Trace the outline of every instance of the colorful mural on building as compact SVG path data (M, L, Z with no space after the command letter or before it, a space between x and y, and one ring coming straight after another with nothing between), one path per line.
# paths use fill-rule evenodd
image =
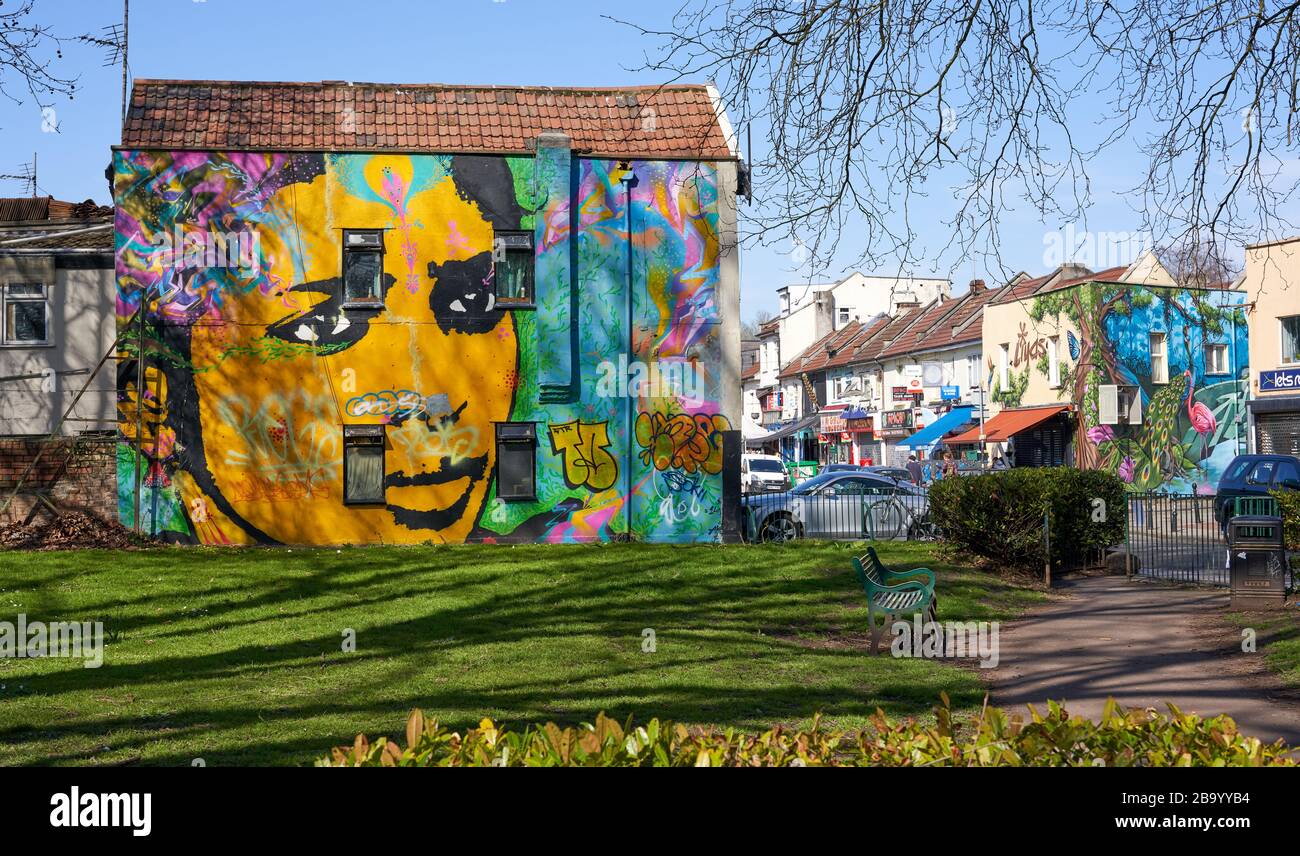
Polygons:
M1034 297L1028 314L1035 323L1054 316L1066 323L1060 373L1061 399L1078 402L1078 420L1074 437L1074 465L1113 471L1133 490L1213 493L1225 467L1242 450L1248 370L1247 333L1243 293L1094 282ZM1141 424L1100 424L1099 388L1107 383L1136 389L1141 398ZM1153 381L1152 333L1162 335L1167 382ZM1039 375L1048 374L1048 357L1036 353L1033 342L1018 342Z
M691 162L633 161L570 158L569 149L539 147L538 157L118 151L114 157L119 329L119 507L125 526L135 522L137 447L144 456L140 510L142 529L177 542L215 544L407 543L481 541L593 541L625 536L661 541L717 540L722 508L721 435L732 427L721 407L718 180L714 166ZM383 501L344 504L344 426L383 425ZM502 230L533 234L535 251L535 305L519 308L495 301L494 236ZM535 500L503 499L496 483L498 423L535 424ZM381 294L373 306L345 305L344 230L383 230ZM625 396L596 389L600 364L674 366L698 381L689 396L666 385L630 385ZM143 340L143 385L136 360Z

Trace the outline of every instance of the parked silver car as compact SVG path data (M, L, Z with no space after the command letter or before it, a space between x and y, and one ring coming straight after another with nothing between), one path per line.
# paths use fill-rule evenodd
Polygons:
M746 496L742 501L750 540L781 541L803 537L851 540L866 539L894 540L924 537L929 534L928 494L925 489L867 472L830 472L808 479L789 492Z

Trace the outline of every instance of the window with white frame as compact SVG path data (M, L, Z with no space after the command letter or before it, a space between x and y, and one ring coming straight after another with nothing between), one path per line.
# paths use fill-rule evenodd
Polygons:
M999 378L999 388L1004 391L1010 388L1010 376L1009 343L1004 343L999 346L998 364Z
M4 286L0 299L4 303L0 315L4 345L41 345L50 343L49 315L46 285L33 283L9 283Z
M1288 364L1300 363L1300 315L1279 318L1281 329L1281 362Z
M1142 407L1140 390L1137 386L1126 385L1104 384L1098 386L1098 425L1142 425Z
M1210 375L1221 375L1228 374L1228 345L1223 343L1207 343L1204 348L1206 373Z
M1059 352L1059 341L1058 337L1050 337L1047 342L1048 373L1049 387L1054 388L1058 388L1061 384L1060 375Z
M1151 365L1151 378L1153 383L1163 384L1168 383L1167 339L1164 333L1153 332L1149 334Z
M838 325L842 326L848 324L851 319L851 307L840 307L838 310Z

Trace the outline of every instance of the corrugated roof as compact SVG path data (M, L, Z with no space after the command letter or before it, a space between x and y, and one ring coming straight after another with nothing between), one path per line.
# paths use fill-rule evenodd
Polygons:
M61 249L98 250L108 253L114 252L114 233L111 219L100 218L100 222L88 221L59 228L38 228L0 229L0 252L11 250L49 250L56 251Z
M537 136L544 131L562 131L571 137L576 152L612 157L733 159L711 89L704 85L675 84L658 87L581 88L477 86L327 82L188 81L136 79L124 128L122 147L144 149L342 151L398 150L455 153L524 153L531 150Z

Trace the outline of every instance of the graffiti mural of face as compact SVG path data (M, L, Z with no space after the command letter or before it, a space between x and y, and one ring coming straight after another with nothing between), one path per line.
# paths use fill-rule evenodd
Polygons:
M222 323L194 326L191 347L205 459L213 483L241 519L224 521L223 531L258 530L264 537L287 543L461 541L472 530L487 494L495 462L494 422L509 419L518 350L512 319L494 306L491 272L492 225L445 159L358 155L328 157L322 175L278 189L257 234L266 275L264 286L229 298L220 308ZM344 504L344 424L386 424L383 503ZM344 299L357 293L344 287L344 230L383 230L379 280L382 299L374 307L342 308Z

